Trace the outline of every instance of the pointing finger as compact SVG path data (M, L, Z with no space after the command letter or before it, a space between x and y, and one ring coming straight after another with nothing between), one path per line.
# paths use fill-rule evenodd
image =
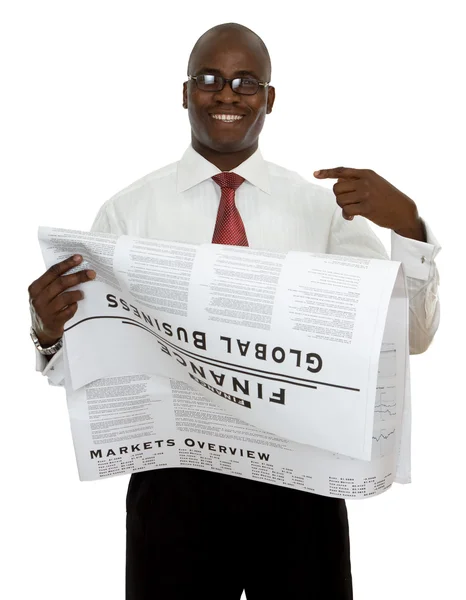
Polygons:
M362 169L358 169L343 167L338 167L336 168L319 170L314 172L315 177L320 179L335 178L345 178L358 179L363 176L364 173Z

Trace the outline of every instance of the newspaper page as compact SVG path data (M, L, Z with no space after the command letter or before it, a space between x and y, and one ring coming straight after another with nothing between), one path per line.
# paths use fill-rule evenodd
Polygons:
M407 346L407 297L399 262L293 252L283 253L208 244L202 246L65 230L40 228L40 242L47 266L79 251L87 262L79 268L95 268L98 278L82 287L86 297L65 331L68 401L81 479L93 479L145 469L189 465L342 497L365 497L387 489L393 481L399 444L406 378Z

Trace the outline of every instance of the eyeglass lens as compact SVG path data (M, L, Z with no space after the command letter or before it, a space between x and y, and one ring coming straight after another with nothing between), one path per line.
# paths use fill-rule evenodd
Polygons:
M231 87L233 91L240 94L251 95L256 93L259 87L258 81L256 79L248 77L241 78L236 78L231 81ZM225 86L225 81L223 77L215 75L201 75L197 77L196 81L199 88L204 91L219 91Z

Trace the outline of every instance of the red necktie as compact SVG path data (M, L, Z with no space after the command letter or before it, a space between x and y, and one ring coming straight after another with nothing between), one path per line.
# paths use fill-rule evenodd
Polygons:
M229 245L248 246L248 242L243 222L235 204L235 190L243 183L244 178L232 172L223 172L211 178L221 187L221 196L212 243Z

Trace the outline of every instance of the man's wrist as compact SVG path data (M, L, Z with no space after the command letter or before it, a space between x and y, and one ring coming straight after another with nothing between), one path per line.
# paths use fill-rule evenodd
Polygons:
M40 340L32 326L30 330L30 335L33 342L36 348L39 353L45 356L51 356L55 354L60 350L63 345L63 340L60 338L54 340L50 340L50 344L45 340Z
M395 229L395 233L403 237L416 240L423 242L427 242L427 236L425 227L424 223L420 217L416 217L418 218L414 221L401 228Z

